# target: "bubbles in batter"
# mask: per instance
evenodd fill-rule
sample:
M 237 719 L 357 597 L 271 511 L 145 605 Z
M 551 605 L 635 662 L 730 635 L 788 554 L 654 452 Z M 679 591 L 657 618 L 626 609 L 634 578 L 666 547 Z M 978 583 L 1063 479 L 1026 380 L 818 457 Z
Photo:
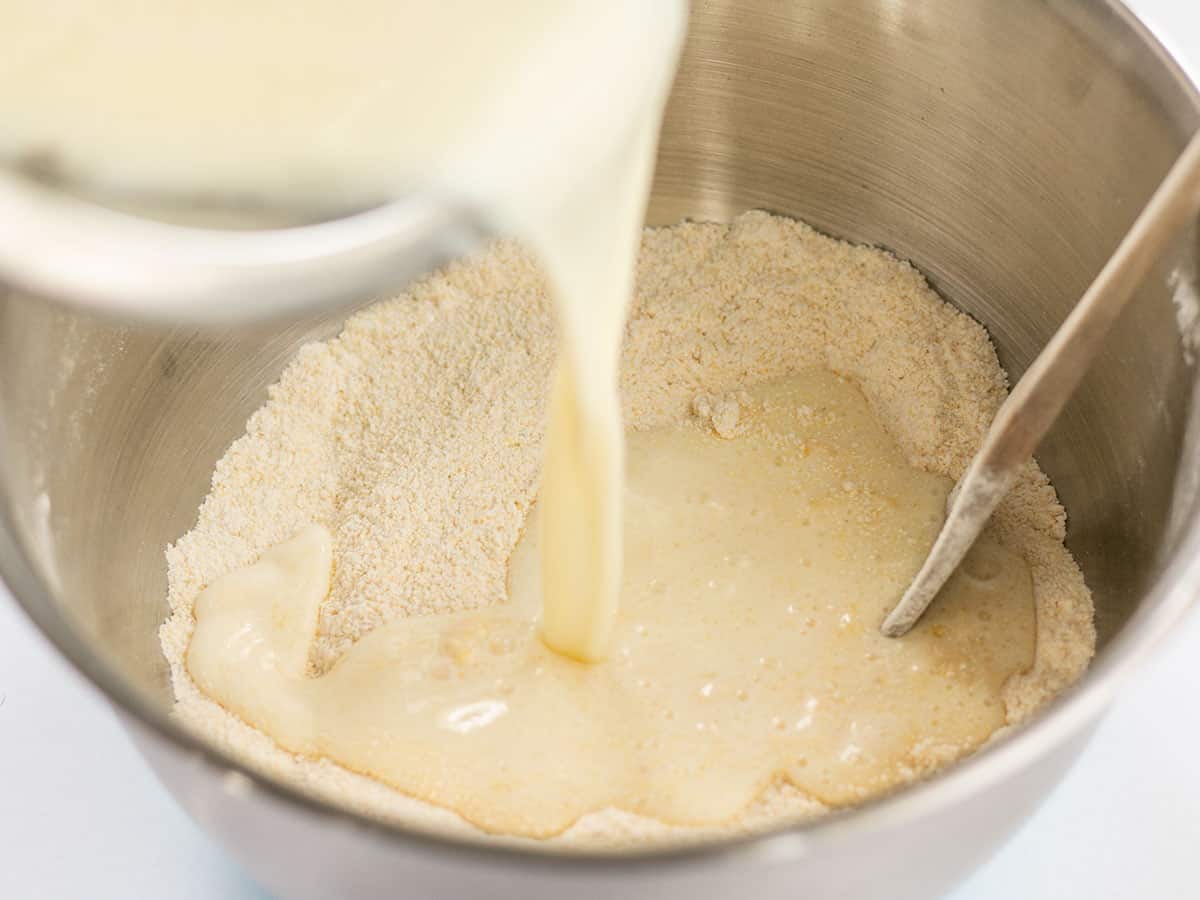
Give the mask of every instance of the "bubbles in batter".
M 588 666 L 553 653 L 539 639 L 541 533 L 535 515 L 511 559 L 509 603 L 488 610 L 402 619 L 373 630 L 322 677 L 306 677 L 303 666 L 333 561 L 328 536 L 317 526 L 265 554 L 257 564 L 219 579 L 199 596 L 187 667 L 208 695 L 294 753 L 327 758 L 445 808 L 488 831 L 538 837 L 557 835 L 585 813 L 613 806 L 676 825 L 719 824 L 733 819 L 772 782 L 783 777 L 830 806 L 854 803 L 977 747 L 1005 722 L 1002 685 L 1033 662 L 1035 613 L 1027 564 L 985 537 L 917 629 L 900 641 L 880 637 L 878 623 L 917 568 L 939 525 L 950 481 L 910 467 L 854 385 L 823 370 L 751 388 L 738 398 L 700 399 L 697 418 L 673 427 L 628 433 L 624 567 L 612 652 L 606 661 Z

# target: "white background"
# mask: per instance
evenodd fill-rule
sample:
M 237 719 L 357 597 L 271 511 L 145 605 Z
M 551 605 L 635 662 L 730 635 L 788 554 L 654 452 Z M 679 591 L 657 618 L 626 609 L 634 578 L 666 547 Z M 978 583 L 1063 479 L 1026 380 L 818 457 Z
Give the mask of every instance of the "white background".
M 265 897 L 182 812 L 149 773 L 100 696 L 58 658 L 6 596 L 0 596 L 0 898 L 226 898 L 240 900 Z M 951 896 L 950 900 L 1059 900 L 1063 898 L 1200 898 L 1200 620 L 1195 614 L 1123 695 L 1081 761 L 1017 836 Z M 1195 72 L 1200 72 L 1200 6 L 1193 0 L 1134 0 L 1132 4 Z

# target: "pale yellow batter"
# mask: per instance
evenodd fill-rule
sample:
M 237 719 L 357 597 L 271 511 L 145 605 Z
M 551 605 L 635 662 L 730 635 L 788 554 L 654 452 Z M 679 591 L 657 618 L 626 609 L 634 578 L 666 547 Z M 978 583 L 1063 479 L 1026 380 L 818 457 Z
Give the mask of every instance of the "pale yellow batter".
M 320 678 L 305 677 L 305 666 L 333 561 L 328 534 L 310 527 L 254 564 L 215 581 L 198 599 L 188 668 L 203 691 L 295 753 L 329 758 L 458 814 L 486 831 L 537 837 L 558 835 L 586 814 L 612 807 L 680 826 L 730 822 L 780 777 L 830 806 L 852 803 L 978 746 L 1005 722 L 1002 687 L 1033 661 L 1034 613 L 1030 570 L 1022 560 L 985 539 L 921 626 L 901 642 L 880 637 L 877 625 L 920 562 L 939 524 L 950 481 L 910 466 L 853 384 L 824 370 L 815 370 L 722 399 L 711 419 L 629 434 L 624 570 L 610 658 L 588 666 L 557 655 L 539 639 L 541 529 L 536 515 L 511 560 L 510 601 L 486 610 L 403 619 L 372 631 Z

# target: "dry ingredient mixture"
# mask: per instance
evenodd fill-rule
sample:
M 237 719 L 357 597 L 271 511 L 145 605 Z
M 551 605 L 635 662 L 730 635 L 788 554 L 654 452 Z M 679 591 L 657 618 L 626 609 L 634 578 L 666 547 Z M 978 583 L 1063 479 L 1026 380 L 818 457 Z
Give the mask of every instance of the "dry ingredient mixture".
M 332 801 L 384 818 L 470 832 L 466 822 L 329 762 L 292 756 L 200 693 L 184 666 L 197 594 L 215 579 L 250 562 L 314 522 L 334 535 L 334 574 L 309 660 L 309 674 L 324 673 L 350 646 L 377 626 L 409 615 L 485 606 L 505 600 L 509 561 L 537 490 L 554 336 L 545 283 L 528 254 L 512 243 L 499 243 L 478 258 L 451 266 L 401 297 L 356 314 L 338 339 L 305 347 L 221 462 L 195 528 L 168 551 L 171 613 L 161 635 L 174 678 L 178 715 L 239 755 Z M 622 366 L 622 392 L 626 422 L 639 430 L 701 416 L 724 438 L 738 431 L 738 390 L 790 374 L 824 366 L 858 384 L 879 420 L 915 466 L 953 478 L 960 475 L 1004 394 L 1005 379 L 982 327 L 938 299 L 915 270 L 883 252 L 833 241 L 794 221 L 750 212 L 730 226 L 689 224 L 645 232 Z M 1083 672 L 1094 644 L 1090 595 L 1063 543 L 1065 517 L 1045 476 L 1031 463 L 996 515 L 992 536 L 1029 563 L 1037 612 L 1035 664 L 1004 689 L 1008 723 L 1018 722 Z M 706 829 L 681 829 L 619 811 L 605 810 L 582 817 L 559 840 L 609 844 L 704 834 Z M 822 812 L 819 802 L 780 782 L 727 828 L 750 828 Z M 928 748 L 927 768 L 951 758 L 937 746 Z

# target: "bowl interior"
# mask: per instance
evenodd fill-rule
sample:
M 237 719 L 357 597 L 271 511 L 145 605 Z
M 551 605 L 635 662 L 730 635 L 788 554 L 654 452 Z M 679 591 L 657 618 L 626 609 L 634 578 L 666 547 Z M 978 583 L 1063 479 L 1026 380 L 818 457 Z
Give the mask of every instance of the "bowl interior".
M 1197 95 L 1126 13 L 1103 3 L 967 0 L 951 4 L 929 0 L 696 0 L 686 53 L 666 119 L 649 221 L 724 220 L 753 207 L 798 217 L 835 236 L 890 248 L 922 269 L 939 292 L 986 325 L 1012 378 L 1019 376 L 1098 270 L 1199 121 Z M 190 529 L 216 463 L 301 342 L 336 333 L 339 317 L 235 333 L 128 329 L 9 292 L 0 305 L 0 473 L 7 523 L 0 542 L 0 562 L 15 593 L 68 652 L 151 714 L 169 709 L 170 690 L 156 636 L 165 614 L 165 546 Z M 1159 570 L 1172 505 L 1192 501 L 1176 491 L 1193 376 L 1179 337 L 1170 275 L 1193 272 L 1197 235 L 1189 232 L 1155 270 L 1039 454 L 1070 514 L 1069 543 L 1095 595 L 1101 651 L 1138 607 Z

